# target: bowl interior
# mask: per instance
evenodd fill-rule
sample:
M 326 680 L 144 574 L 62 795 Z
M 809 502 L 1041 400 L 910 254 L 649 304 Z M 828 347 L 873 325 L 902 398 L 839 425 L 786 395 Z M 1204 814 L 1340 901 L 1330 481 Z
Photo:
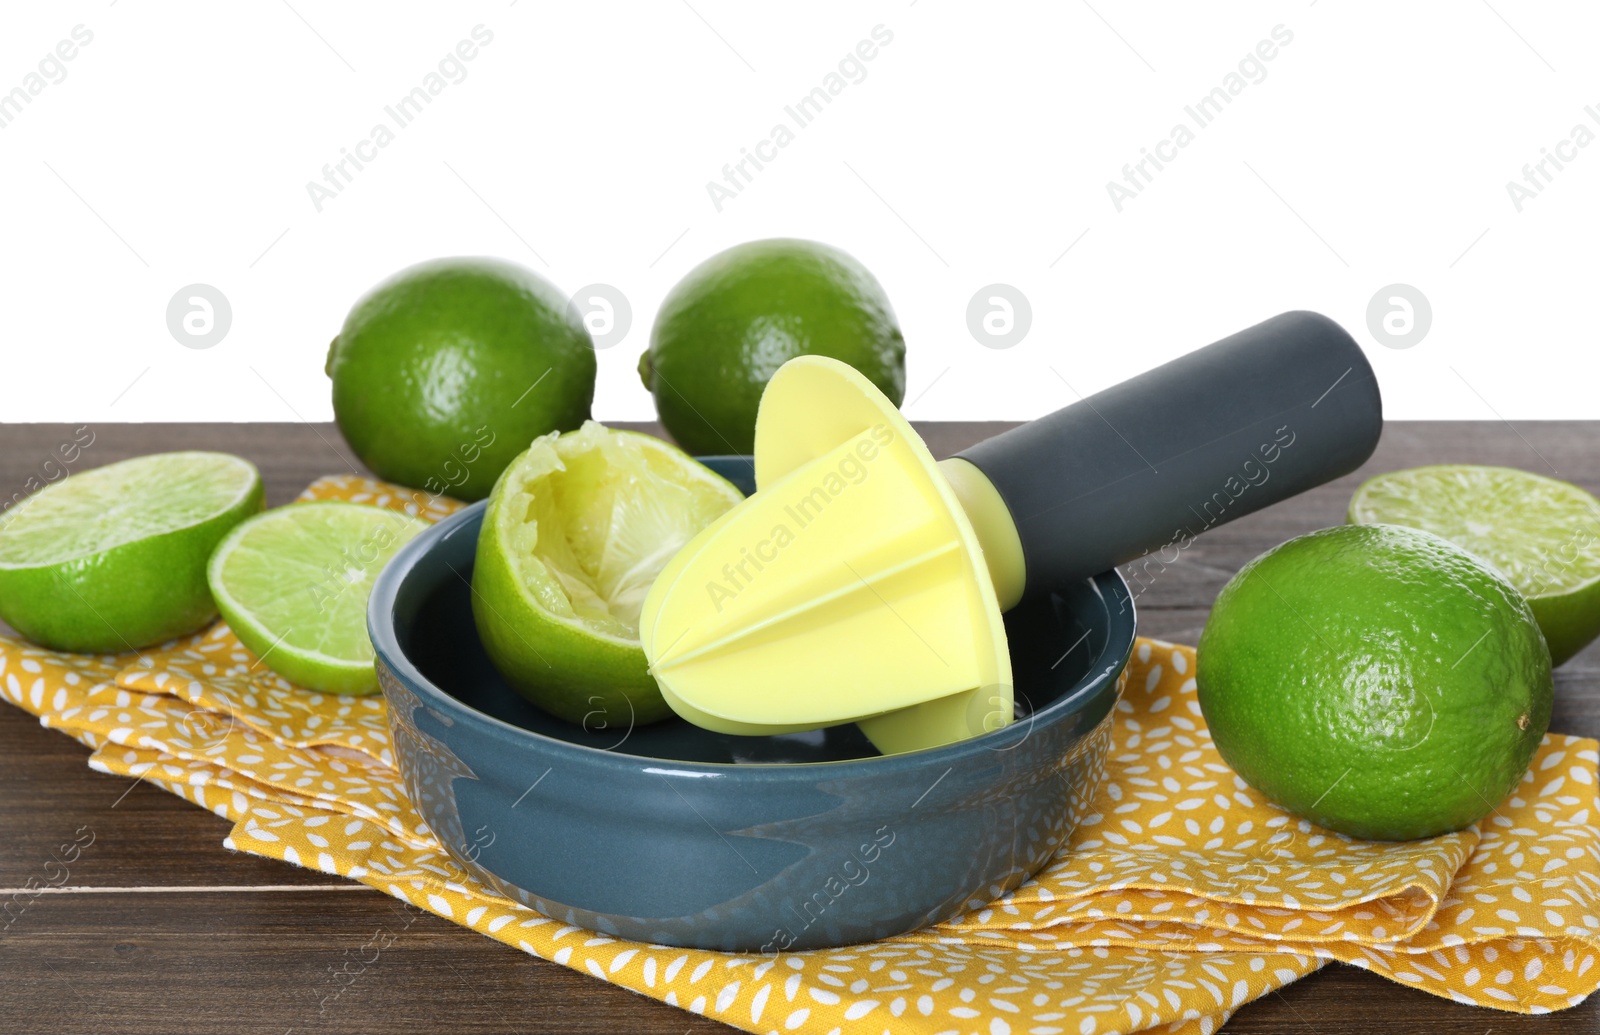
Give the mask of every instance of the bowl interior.
M 465 705 L 512 726 L 567 743 L 652 759 L 725 764 L 763 764 L 832 762 L 874 757 L 880 754 L 854 724 L 782 736 L 744 737 L 706 731 L 676 717 L 636 728 L 608 727 L 602 720 L 585 727 L 551 716 L 522 698 L 502 678 L 481 646 L 473 622 L 470 584 L 476 540 L 485 504 L 477 504 L 416 539 L 395 561 L 412 561 L 394 597 L 393 632 L 400 651 L 432 685 Z M 1133 606 L 1124 582 L 1110 571 L 1053 596 L 1026 601 L 1004 616 L 1014 673 L 1017 720 L 1047 709 L 1073 709 L 1109 662 L 1119 667 L 1133 636 Z M 747 493 L 754 485 L 748 457 L 713 457 L 701 459 Z

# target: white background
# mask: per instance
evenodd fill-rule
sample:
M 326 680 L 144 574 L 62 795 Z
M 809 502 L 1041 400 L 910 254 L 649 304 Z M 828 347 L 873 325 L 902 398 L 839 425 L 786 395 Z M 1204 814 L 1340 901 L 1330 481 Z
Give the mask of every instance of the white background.
M 1508 183 L 1600 110 L 1600 15 L 1592 3 L 1421 3 L 956 3 L 946 0 L 768 5 L 708 0 L 637 3 L 183 3 L 9 3 L 0 19 L 0 93 L 15 87 L 79 24 L 94 38 L 0 133 L 1 420 L 321 420 L 332 417 L 323 354 L 350 304 L 371 284 L 410 262 L 447 254 L 495 254 L 527 264 L 566 290 L 604 281 L 631 299 L 635 324 L 625 341 L 601 353 L 596 417 L 647 420 L 654 410 L 633 369 L 661 296 L 696 262 L 738 241 L 778 235 L 818 238 L 854 253 L 885 283 L 908 339 L 908 413 L 918 419 L 1018 418 L 1037 415 L 1286 308 L 1317 308 L 1352 330 L 1378 370 L 1390 418 L 1599 418 L 1595 323 L 1600 141 L 1586 148 L 1518 213 Z M 1120 213 L 1105 189 L 1281 23 L 1294 41 Z M 306 190 L 480 23 L 494 36 L 466 71 L 318 213 Z M 706 189 L 880 24 L 894 35 L 854 83 L 719 212 Z M 980 286 L 1011 283 L 1030 298 L 1034 321 L 1024 341 L 1004 351 L 981 347 L 967 331 L 966 304 Z M 227 338 L 206 351 L 181 347 L 167 330 L 166 305 L 178 288 L 197 281 L 218 286 L 234 309 Z M 1366 328 L 1368 299 L 1394 281 L 1419 287 L 1434 309 L 1427 338 L 1405 351 L 1380 346 Z

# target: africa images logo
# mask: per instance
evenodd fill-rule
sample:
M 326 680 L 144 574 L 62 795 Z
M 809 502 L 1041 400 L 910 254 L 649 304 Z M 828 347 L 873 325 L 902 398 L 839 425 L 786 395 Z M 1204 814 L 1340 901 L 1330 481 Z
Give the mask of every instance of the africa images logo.
M 866 884 L 872 874 L 871 867 L 896 840 L 895 832 L 885 825 L 875 829 L 871 842 L 863 842 L 852 855 L 846 857 L 837 872 L 828 876 L 816 892 L 802 899 L 797 908 L 791 904 L 790 910 L 800 922 L 799 930 L 786 926 L 776 928 L 770 940 L 760 947 L 761 955 L 774 955 L 785 951 L 797 943 L 802 935 L 822 918 L 827 911 L 853 888 Z
M 1231 104 L 1251 86 L 1263 83 L 1268 76 L 1268 64 L 1294 41 L 1294 32 L 1281 23 L 1272 28 L 1269 38 L 1263 38 L 1237 62 L 1236 71 L 1229 71 L 1216 86 L 1194 103 L 1183 108 L 1189 122 L 1178 122 L 1169 130 L 1168 135 L 1149 148 L 1141 148 L 1141 159 L 1123 165 L 1123 183 L 1107 180 L 1106 191 L 1116 211 L 1121 214 L 1127 203 L 1144 192 L 1154 181 L 1156 174 L 1178 159 L 1181 151 L 1197 140 L 1197 131 L 1210 127 Z
M 776 523 L 766 537 L 749 546 L 740 546 L 738 559 L 723 565 L 723 580 L 708 580 L 706 589 L 718 613 L 753 581 L 766 565 L 776 561 L 781 551 L 795 541 L 797 533 L 815 521 L 827 506 L 852 486 L 862 484 L 869 474 L 867 465 L 879 455 L 881 449 L 894 442 L 894 433 L 887 425 L 879 424 L 857 438 L 852 446 L 816 484 L 792 498 L 784 508 L 784 514 L 789 520 Z
M 881 23 L 873 26 L 869 38 L 863 38 L 837 62 L 835 69 L 828 72 L 817 86 L 783 109 L 786 120 L 776 122 L 766 136 L 749 148 L 741 147 L 738 161 L 724 164 L 722 182 L 707 181 L 706 190 L 714 209 L 720 213 L 726 203 L 743 193 L 761 171 L 797 139 L 796 130 L 806 130 L 849 86 L 862 84 L 868 76 L 867 62 L 872 61 L 895 40 L 893 31 Z
M 36 70 L 28 72 L 17 86 L 5 93 L 0 86 L 0 130 L 5 129 L 21 115 L 22 111 L 50 86 L 59 85 L 68 77 L 67 63 L 73 61 L 84 47 L 89 46 L 95 39 L 94 33 L 81 23 L 72 28 L 69 38 L 64 38 L 37 62 Z
M 342 147 L 338 161 L 323 164 L 323 182 L 307 181 L 306 192 L 317 213 L 323 212 L 325 203 L 339 196 L 369 164 L 376 161 L 382 151 L 396 140 L 398 131 L 406 129 L 449 87 L 463 83 L 469 76 L 468 63 L 473 61 L 494 41 L 494 32 L 482 24 L 478 24 L 436 63 L 435 70 L 429 71 L 417 86 L 383 109 L 387 121 L 376 122 L 367 135 L 349 147 Z

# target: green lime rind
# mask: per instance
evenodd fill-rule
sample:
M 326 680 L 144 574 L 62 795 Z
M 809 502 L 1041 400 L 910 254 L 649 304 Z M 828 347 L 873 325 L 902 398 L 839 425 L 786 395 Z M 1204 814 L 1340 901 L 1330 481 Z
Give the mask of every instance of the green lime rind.
M 1434 465 L 1383 473 L 1364 482 L 1353 495 L 1346 515 L 1349 523 L 1386 523 L 1418 528 L 1441 535 L 1493 565 L 1527 598 L 1546 638 L 1554 665 L 1560 665 L 1600 635 L 1600 500 L 1572 484 L 1519 469 L 1478 465 Z
M 332 381 L 334 413 L 342 434 L 369 468 L 386 480 L 468 500 L 486 498 L 500 473 L 540 434 L 575 429 L 589 417 L 598 366 L 593 341 L 577 310 L 557 288 L 538 274 L 512 263 L 488 258 L 445 258 L 410 266 L 375 287 L 353 306 L 329 350 L 325 369 Z
M 1272 801 L 1321 826 L 1358 838 L 1403 841 L 1463 829 L 1496 808 L 1522 777 L 1549 723 L 1553 691 L 1549 658 L 1539 626 L 1520 592 L 1484 562 L 1436 534 L 1401 526 L 1357 524 L 1324 529 L 1289 541 L 1251 561 L 1221 590 L 1199 641 L 1196 675 L 1200 705 L 1218 751 L 1239 776 Z
M 702 455 L 751 453 L 759 400 L 767 382 L 784 362 L 802 354 L 826 355 L 855 367 L 898 406 L 905 392 L 905 343 L 895 314 L 883 287 L 860 262 L 839 249 L 807 240 L 771 239 L 743 243 L 713 256 L 692 269 L 665 297 L 653 326 L 650 346 L 639 362 L 640 377 L 653 396 L 662 425 L 683 449 Z
M 420 520 L 390 509 L 343 502 L 306 502 L 271 510 L 236 527 L 216 548 L 206 574 L 220 612 L 236 636 L 265 666 L 299 687 L 332 694 L 363 695 L 378 691 L 373 650 L 366 630 L 366 605 L 375 578 L 394 553 L 427 525 Z
M 491 660 L 513 688 L 541 709 L 590 729 L 625 729 L 667 718 L 672 713 L 650 673 L 638 636 L 638 613 L 651 583 L 678 549 L 700 530 L 743 498 L 735 487 L 670 445 L 640 433 L 610 430 L 591 422 L 576 432 L 541 437 L 505 471 L 491 495 L 477 545 L 472 584 L 472 607 L 479 636 Z
M 231 529 L 263 507 L 263 488 L 258 469 L 240 457 L 210 452 L 174 452 L 136 458 L 77 473 L 29 497 L 0 518 L 0 617 L 33 643 L 60 651 L 111 653 L 139 650 L 199 630 L 218 614 L 206 581 L 206 566 L 213 549 Z

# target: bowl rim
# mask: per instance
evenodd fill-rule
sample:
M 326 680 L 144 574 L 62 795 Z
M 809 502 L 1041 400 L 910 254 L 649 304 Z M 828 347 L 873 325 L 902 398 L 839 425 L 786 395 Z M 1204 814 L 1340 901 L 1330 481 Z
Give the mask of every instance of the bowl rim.
M 377 663 L 434 710 L 482 728 L 502 742 L 523 748 L 534 747 L 563 761 L 680 776 L 700 777 L 745 774 L 740 778 L 781 778 L 811 780 L 822 771 L 842 778 L 859 772 L 919 771 L 941 763 L 953 764 L 986 753 L 1003 754 L 1021 746 L 1043 718 L 1049 726 L 1082 712 L 1105 693 L 1115 694 L 1118 678 L 1131 657 L 1138 633 L 1136 601 L 1120 571 L 1113 568 L 1087 579 L 1096 593 L 1104 598 L 1108 590 L 1127 599 L 1126 616 L 1114 614 L 1106 642 L 1077 687 L 1026 719 L 958 742 L 897 754 L 814 762 L 707 762 L 673 759 L 577 744 L 521 727 L 477 709 L 437 686 L 417 668 L 399 645 L 394 616 L 400 588 L 431 551 L 461 527 L 482 518 L 489 500 L 482 500 L 462 508 L 414 536 L 390 559 L 375 581 L 368 603 L 367 624 Z

